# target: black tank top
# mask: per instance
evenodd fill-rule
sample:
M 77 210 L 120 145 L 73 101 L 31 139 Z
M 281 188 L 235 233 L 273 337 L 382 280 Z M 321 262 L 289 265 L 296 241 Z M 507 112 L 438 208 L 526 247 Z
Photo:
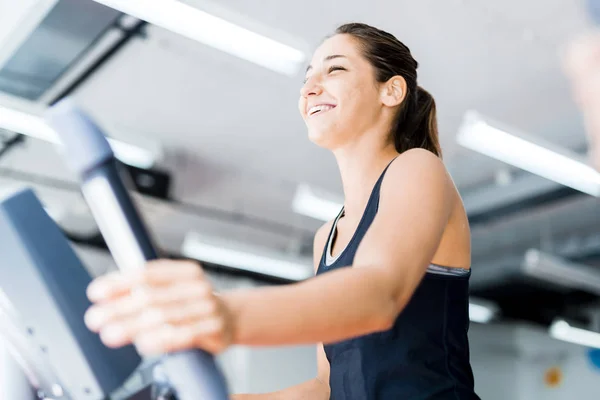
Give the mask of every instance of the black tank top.
M 471 367 L 467 333 L 469 325 L 468 281 L 471 271 L 431 265 L 411 299 L 396 320 L 391 329 L 325 345 L 324 349 L 330 364 L 330 376 L 331 400 L 480 400 L 474 391 L 474 381 Z M 375 185 L 363 215 L 355 232 L 347 246 L 331 264 L 327 263 L 330 246 L 341 211 L 332 228 L 317 271 L 317 275 L 339 268 L 351 266 L 358 247 L 377 213 L 381 183 L 386 172 L 386 168 Z

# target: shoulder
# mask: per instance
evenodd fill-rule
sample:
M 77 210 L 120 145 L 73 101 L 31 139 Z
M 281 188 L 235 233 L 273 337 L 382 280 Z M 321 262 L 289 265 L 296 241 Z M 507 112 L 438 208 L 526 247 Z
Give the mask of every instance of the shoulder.
M 388 198 L 396 199 L 400 196 L 402 197 L 413 196 L 425 198 L 433 196 L 441 200 L 449 200 L 453 198 L 452 193 L 453 184 L 450 176 L 442 160 L 430 151 L 423 149 L 411 149 L 399 155 L 390 165 L 382 182 L 381 193 L 382 201 Z
M 447 177 L 447 172 L 444 163 L 438 156 L 427 150 L 418 148 L 409 150 L 399 155 L 390 165 L 388 173 L 395 174 L 416 175 L 424 173 L 433 176 L 440 176 Z

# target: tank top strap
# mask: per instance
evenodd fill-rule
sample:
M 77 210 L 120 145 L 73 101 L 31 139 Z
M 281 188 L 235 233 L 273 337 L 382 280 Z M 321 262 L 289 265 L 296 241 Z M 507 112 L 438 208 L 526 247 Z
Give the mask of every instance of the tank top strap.
M 346 211 L 343 206 L 333 223 L 323 249 L 317 273 L 324 269 L 329 268 L 333 265 L 337 265 L 340 260 L 342 264 L 347 264 L 352 262 L 358 244 L 369 228 L 374 219 L 378 209 L 381 183 L 389 167 L 397 156 L 388 163 L 373 187 L 365 209 L 357 227 L 347 246 L 342 252 L 338 254 L 337 260 L 333 262 L 333 264 L 328 266 L 326 260 L 329 247 L 336 230 L 337 223 Z
M 390 161 L 383 171 L 373 187 L 365 209 L 357 227 L 348 245 L 351 249 L 351 253 L 354 254 L 358 245 L 370 227 L 378 211 L 381 184 L 388 169 L 391 164 L 396 158 Z M 344 211 L 342 210 L 342 216 Z
M 380 191 L 382 182 L 387 171 L 392 163 L 397 157 L 396 157 L 390 161 L 384 169 L 380 176 L 373 187 L 365 209 L 365 215 L 369 211 L 377 211 L 379 203 Z M 343 207 L 340 216 L 345 212 Z
M 380 191 L 382 182 L 387 171 L 393 162 L 397 157 L 397 156 L 390 161 L 381 174 L 379 178 L 374 186 L 369 203 L 373 203 L 372 204 L 368 204 L 376 209 L 374 210 L 377 211 L 379 204 Z

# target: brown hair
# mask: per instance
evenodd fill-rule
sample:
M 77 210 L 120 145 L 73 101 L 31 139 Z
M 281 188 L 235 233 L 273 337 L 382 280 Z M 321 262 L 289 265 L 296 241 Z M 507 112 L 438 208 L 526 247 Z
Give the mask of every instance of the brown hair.
M 398 112 L 392 132 L 396 150 L 400 153 L 413 148 L 420 148 L 427 149 L 441 158 L 442 154 L 439 142 L 435 101 L 431 95 L 417 84 L 417 73 L 418 63 L 412 56 L 409 48 L 402 43 L 392 34 L 362 23 L 349 23 L 336 28 L 335 34 L 346 34 L 350 35 L 359 41 L 363 54 L 375 69 L 376 80 L 381 83 L 385 82 L 394 76 L 400 75 L 405 79 L 407 86 L 407 94 Z

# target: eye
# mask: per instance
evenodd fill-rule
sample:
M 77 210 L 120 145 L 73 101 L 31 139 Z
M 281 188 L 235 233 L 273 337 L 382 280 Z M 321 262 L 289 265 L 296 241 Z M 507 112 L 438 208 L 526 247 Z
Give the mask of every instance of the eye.
M 341 66 L 337 66 L 335 65 L 330 67 L 329 66 L 328 73 L 332 73 L 332 72 L 340 70 L 345 71 L 347 69 Z
M 347 69 L 341 66 L 339 66 L 333 65 L 328 68 L 327 73 L 329 74 L 336 71 L 340 70 L 347 71 Z M 303 79 L 303 84 L 307 84 L 306 83 L 310 77 L 305 77 L 304 81 Z

